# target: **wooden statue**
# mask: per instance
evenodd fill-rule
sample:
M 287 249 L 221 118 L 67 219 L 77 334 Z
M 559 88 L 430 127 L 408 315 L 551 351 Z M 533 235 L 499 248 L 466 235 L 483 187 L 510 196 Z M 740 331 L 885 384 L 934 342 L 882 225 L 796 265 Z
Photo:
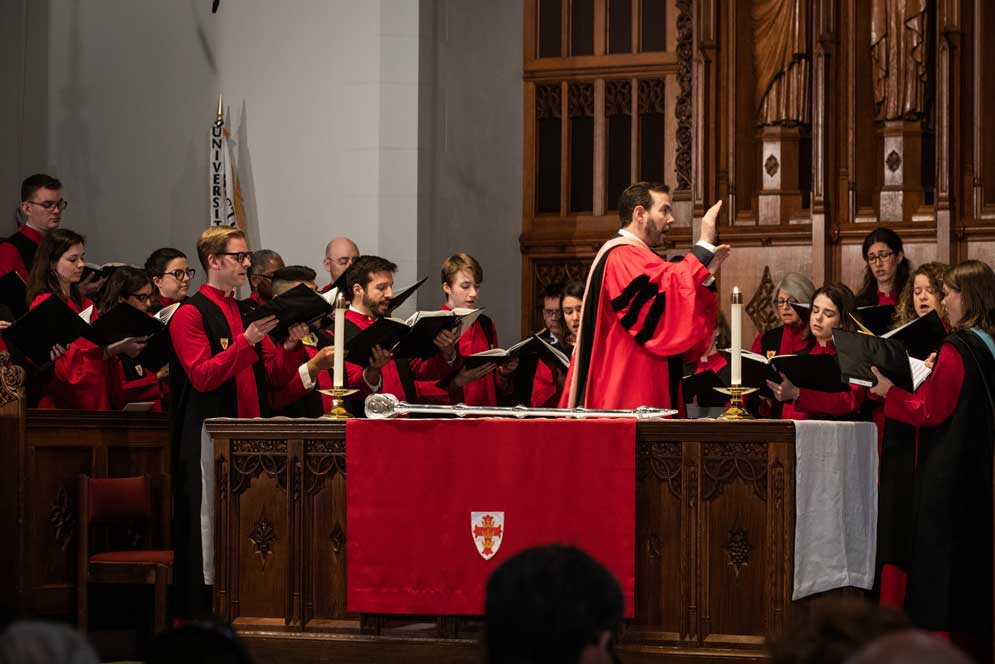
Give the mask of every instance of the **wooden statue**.
M 871 17 L 871 51 L 873 67 L 873 81 L 877 120 L 919 119 L 925 111 L 924 95 L 927 78 L 927 0 L 872 0 Z
M 751 12 L 753 40 L 753 54 L 756 83 L 754 100 L 758 125 L 795 124 L 808 124 L 810 120 L 810 0 L 753 0 Z

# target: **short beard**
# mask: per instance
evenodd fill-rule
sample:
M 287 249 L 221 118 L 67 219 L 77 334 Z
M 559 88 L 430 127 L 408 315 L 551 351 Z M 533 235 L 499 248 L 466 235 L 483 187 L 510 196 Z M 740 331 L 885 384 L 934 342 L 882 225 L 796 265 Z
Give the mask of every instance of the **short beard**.
M 370 315 L 375 318 L 379 318 L 383 316 L 379 311 L 380 306 L 382 306 L 383 302 L 377 302 L 368 297 L 364 291 L 362 299 L 363 307 L 370 312 Z

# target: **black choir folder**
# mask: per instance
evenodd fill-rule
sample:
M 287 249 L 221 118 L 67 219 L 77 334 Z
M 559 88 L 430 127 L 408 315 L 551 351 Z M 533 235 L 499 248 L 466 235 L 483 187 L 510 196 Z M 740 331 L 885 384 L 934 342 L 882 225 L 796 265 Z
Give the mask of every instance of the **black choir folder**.
M 717 372 L 710 370 L 682 377 L 683 395 L 685 403 L 689 404 L 693 403 L 699 407 L 722 407 L 729 401 L 729 396 L 714 389 L 729 386 L 730 369 L 728 364 Z
M 465 356 L 463 364 L 471 369 L 489 363 L 504 364 L 519 357 L 527 355 L 538 355 L 541 360 L 552 368 L 560 367 L 565 370 L 569 368 L 570 360 L 564 353 L 538 336 L 537 333 L 515 344 L 507 349 L 495 348 Z
M 910 392 L 915 391 L 930 373 L 923 361 L 909 356 L 903 343 L 897 339 L 885 337 L 876 337 L 868 334 L 835 330 L 834 335 L 841 371 L 850 383 L 870 387 L 876 385 L 877 381 L 870 369 L 873 366 L 896 385 Z
M 758 395 L 766 397 L 773 396 L 766 384 L 767 380 L 777 383 L 781 383 L 780 373 L 784 373 L 794 386 L 824 392 L 841 392 L 849 389 L 842 376 L 835 357 L 827 354 L 804 354 L 778 355 L 768 359 L 762 355 L 746 350 L 742 350 L 742 386 L 759 388 Z M 722 350 L 724 355 L 731 366 L 729 350 Z
M 452 330 L 459 338 L 475 321 L 483 309 L 465 309 L 457 308 L 452 310 L 422 311 L 416 312 L 406 320 L 384 317 L 378 319 L 367 328 L 346 339 L 346 360 L 364 367 L 369 364 L 373 347 L 378 346 L 391 352 L 395 358 L 429 358 L 439 351 L 433 342 L 436 336 L 444 330 Z
M 873 333 L 877 335 L 882 335 L 890 329 L 895 315 L 896 309 L 895 305 L 875 305 L 871 306 L 858 307 L 856 311 L 857 316 L 862 324 Z
M 278 324 L 270 333 L 271 338 L 281 341 L 287 338 L 291 326 L 300 323 L 311 323 L 333 312 L 334 301 L 339 291 L 334 288 L 321 295 L 304 284 L 299 284 L 280 295 L 250 311 L 244 316 L 247 324 L 272 315 L 277 316 Z
M 909 356 L 924 361 L 929 355 L 937 350 L 948 333 L 942 320 L 935 310 L 929 313 L 895 329 L 879 336 L 881 337 L 901 341 Z
M 74 311 L 58 297 L 53 296 L 46 299 L 33 309 L 14 321 L 12 325 L 2 332 L 4 340 L 22 352 L 34 363 L 40 367 L 50 362 L 50 350 L 56 345 L 67 346 L 78 338 L 92 335 L 92 328 Z
M 167 326 L 172 316 L 182 303 L 176 302 L 155 313 L 153 317 L 161 323 L 161 329 L 148 339 L 146 346 L 136 358 L 136 362 L 145 368 L 156 372 L 169 363 L 169 332 Z
M 12 271 L 0 278 L 0 305 L 5 305 L 10 311 L 13 318 L 0 318 L 0 320 L 13 320 L 27 312 L 28 308 L 26 300 L 26 285 L 23 279 L 17 273 Z

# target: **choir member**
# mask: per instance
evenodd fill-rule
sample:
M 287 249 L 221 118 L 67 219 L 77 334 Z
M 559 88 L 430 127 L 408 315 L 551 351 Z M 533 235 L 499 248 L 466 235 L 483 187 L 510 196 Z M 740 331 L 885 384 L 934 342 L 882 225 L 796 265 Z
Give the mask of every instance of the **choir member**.
M 298 341 L 308 332 L 306 324 L 291 326 L 287 340 L 275 344 L 268 335 L 277 326 L 276 316 L 268 316 L 246 325 L 233 291 L 244 284 L 251 256 L 243 231 L 232 227 L 211 227 L 202 233 L 197 242 L 198 257 L 206 275 L 206 282 L 175 311 L 168 327 L 171 341 L 170 374 L 170 405 L 174 426 L 172 431 L 174 507 L 173 511 L 174 583 L 174 611 L 179 617 L 188 618 L 208 614 L 210 606 L 208 589 L 205 584 L 201 531 L 202 512 L 201 442 L 203 421 L 212 417 L 236 417 L 249 418 L 269 415 L 271 393 L 292 401 L 314 385 Z
M 332 398 L 314 390 L 291 402 L 283 404 L 274 404 L 274 415 L 290 417 L 319 417 L 333 408 Z M 316 290 L 316 271 L 306 266 L 292 265 L 279 270 L 273 275 L 272 288 L 273 297 L 278 298 L 285 292 L 302 284 L 312 290 Z M 334 350 L 334 337 L 316 324 L 311 325 L 308 333 L 300 340 L 310 365 L 321 360 L 322 356 L 332 354 Z M 333 372 L 325 368 L 310 374 L 318 389 L 330 390 L 334 388 Z
M 731 341 L 731 332 L 730 327 L 723 313 L 718 310 L 716 325 L 713 334 L 712 342 L 708 348 L 698 359 L 691 373 L 702 373 L 709 370 L 717 373 L 727 365 L 726 357 L 718 350 L 729 348 Z
M 572 281 L 563 286 L 563 295 L 560 304 L 564 326 L 565 335 L 560 343 L 555 344 L 568 358 L 572 356 L 574 346 L 581 322 L 583 305 L 584 283 L 579 281 Z M 556 407 L 562 395 L 566 372 L 558 366 L 552 367 L 540 359 L 536 367 L 531 396 L 532 407 Z
M 516 359 L 504 364 L 486 363 L 474 368 L 464 366 L 450 379 L 444 380 L 441 386 L 438 381 L 417 381 L 416 386 L 420 403 L 450 404 L 461 403 L 473 406 L 496 406 L 510 395 L 512 389 L 511 376 L 519 364 Z M 478 261 L 469 254 L 460 253 L 449 257 L 443 262 L 441 270 L 441 285 L 446 297 L 442 310 L 450 310 L 459 308 L 472 309 L 478 308 L 483 271 Z M 463 333 L 458 342 L 459 354 L 464 357 L 476 353 L 499 347 L 496 328 L 492 320 L 484 314 L 480 314 L 472 326 Z
M 327 292 L 343 276 L 360 255 L 358 247 L 351 239 L 343 237 L 336 237 L 326 245 L 322 268 L 329 274 L 330 281 L 320 292 Z
M 711 342 L 716 316 L 716 300 L 712 277 L 731 250 L 728 244 L 715 248 L 716 222 L 721 202 L 709 209 L 701 222 L 700 241 L 680 263 L 669 263 L 651 249 L 662 244 L 672 223 L 669 188 L 662 184 L 641 182 L 629 186 L 620 197 L 618 207 L 622 227 L 617 236 L 602 246 L 592 265 L 587 282 L 581 325 L 561 405 L 570 408 L 578 406 L 601 409 L 634 408 L 641 406 L 684 409 L 678 394 L 685 353 L 701 354 Z
M 285 267 L 283 259 L 277 252 L 267 249 L 261 249 L 252 253 L 251 262 L 248 273 L 251 291 L 250 301 L 252 309 L 272 299 L 272 281 L 274 273 Z
M 59 226 L 63 212 L 67 206 L 67 202 L 61 195 L 62 183 L 57 179 L 45 174 L 35 174 L 25 179 L 22 184 L 19 210 L 25 222 L 14 235 L 0 243 L 0 277 L 15 271 L 27 284 L 38 247 L 45 234 Z
M 346 372 L 349 385 L 358 390 L 360 399 L 371 392 L 390 393 L 398 398 L 412 403 L 417 401 L 416 380 L 440 380 L 448 376 L 457 366 L 456 336 L 450 330 L 442 330 L 433 341 L 439 352 L 427 359 L 392 359 L 389 351 L 376 346 L 372 350 L 371 362 L 365 367 L 346 361 Z M 346 314 L 346 342 L 380 318 L 387 315 L 393 293 L 393 276 L 398 266 L 392 262 L 378 256 L 360 256 L 348 271 L 346 277 L 347 291 L 352 293 L 351 305 Z M 357 415 L 362 410 L 353 410 Z
M 873 368 L 877 382 L 871 392 L 884 399 L 885 416 L 920 428 L 918 459 L 915 474 L 912 538 L 905 609 L 917 627 L 953 634 L 955 641 L 965 636 L 986 642 L 990 658 L 992 629 L 992 469 L 995 432 L 993 404 L 995 368 L 995 274 L 989 266 L 972 259 L 950 269 L 944 276 L 942 302 L 953 330 L 942 343 L 931 374 L 915 393 L 904 391 Z
M 543 292 L 543 304 L 542 315 L 545 327 L 543 338 L 551 344 L 556 344 L 564 334 L 564 323 L 562 315 L 561 303 L 564 287 L 562 283 L 554 283 L 546 286 Z
M 907 567 L 912 548 L 913 508 L 914 500 L 914 479 L 920 429 L 907 423 L 885 417 L 883 408 L 877 400 L 874 415 L 880 434 L 879 493 L 877 548 L 877 584 L 880 603 L 901 609 L 904 605 L 907 583 Z M 901 294 L 896 310 L 895 327 L 899 326 L 935 311 L 946 321 L 946 312 L 941 303 L 943 278 L 950 265 L 930 261 L 918 267 L 912 274 Z
M 885 227 L 880 227 L 868 233 L 863 242 L 862 255 L 866 264 L 862 287 L 856 297 L 856 306 L 897 305 L 899 295 L 902 291 L 909 277 L 910 265 L 904 254 L 902 241 L 899 235 L 892 230 Z
M 109 365 L 109 381 L 111 404 L 114 409 L 120 409 L 129 403 L 151 402 L 153 411 L 161 411 L 165 381 L 168 376 L 168 367 L 145 367 L 134 359 L 124 355 L 117 355 Z M 153 298 L 153 287 L 146 271 L 132 266 L 124 266 L 117 269 L 108 279 L 96 308 L 99 315 L 103 315 L 119 304 L 125 304 L 148 314 Z
M 823 392 L 795 386 L 782 372 L 782 383 L 766 382 L 776 399 L 783 403 L 782 419 L 847 419 L 859 416 L 866 397 L 866 388 L 851 385 L 849 390 L 838 392 Z M 855 310 L 854 296 L 848 287 L 840 283 L 830 283 L 814 292 L 809 327 L 815 343 L 808 353 L 813 355 L 826 354 L 835 356 L 836 350 L 833 340 L 833 329 L 853 330 L 854 325 L 850 316 Z
M 149 256 L 145 263 L 145 269 L 152 281 L 155 288 L 155 296 L 150 310 L 154 312 L 172 304 L 186 299 L 191 282 L 196 273 L 196 269 L 189 267 L 187 256 L 176 248 L 164 247 L 156 250 Z
M 815 288 L 810 279 L 802 274 L 791 272 L 784 275 L 775 287 L 772 304 L 781 324 L 769 330 L 760 333 L 754 341 L 751 350 L 768 358 L 778 355 L 794 354 L 811 346 L 812 342 L 807 323 L 801 318 L 792 305 L 797 304 L 810 304 Z
M 144 347 L 144 340 L 128 339 L 105 348 L 81 337 L 70 344 L 66 351 L 55 360 L 53 375 L 43 390 L 38 406 L 44 408 L 107 410 L 111 408 L 109 386 L 110 359 L 121 353 L 134 358 Z M 90 301 L 79 296 L 78 287 L 83 272 L 85 249 L 85 237 L 67 229 L 56 228 L 47 232 L 39 246 L 28 282 L 27 299 L 32 309 L 50 297 L 58 297 L 78 314 L 94 304 Z M 99 315 L 94 310 L 91 321 Z

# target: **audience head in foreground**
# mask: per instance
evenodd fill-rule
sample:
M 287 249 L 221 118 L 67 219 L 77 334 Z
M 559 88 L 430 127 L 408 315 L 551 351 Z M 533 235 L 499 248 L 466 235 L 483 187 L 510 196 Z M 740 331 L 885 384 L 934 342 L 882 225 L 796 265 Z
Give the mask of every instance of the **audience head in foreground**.
M 195 621 L 187 624 L 177 629 L 165 632 L 156 637 L 150 644 L 145 664 L 250 664 L 252 660 L 245 646 L 231 627 L 208 621 Z
M 12 624 L 0 634 L 0 664 L 97 664 L 98 660 L 94 649 L 77 631 L 65 625 L 40 621 L 20 621 Z
M 488 664 L 563 663 L 610 663 L 618 661 L 614 651 L 614 636 L 623 619 L 623 596 L 618 582 L 609 571 L 581 550 L 569 546 L 552 545 L 527 549 L 506 560 L 491 576 L 486 587 L 484 629 L 484 650 Z
M 857 598 L 827 598 L 811 602 L 808 611 L 799 611 L 797 617 L 779 639 L 769 645 L 772 664 L 842 664 L 866 645 L 883 635 L 911 628 L 911 624 L 906 616 L 894 608 L 876 605 Z
M 846 660 L 846 664 L 970 664 L 972 660 L 949 642 L 923 631 L 907 630 L 887 634 L 873 641 L 862 649 L 855 655 Z

